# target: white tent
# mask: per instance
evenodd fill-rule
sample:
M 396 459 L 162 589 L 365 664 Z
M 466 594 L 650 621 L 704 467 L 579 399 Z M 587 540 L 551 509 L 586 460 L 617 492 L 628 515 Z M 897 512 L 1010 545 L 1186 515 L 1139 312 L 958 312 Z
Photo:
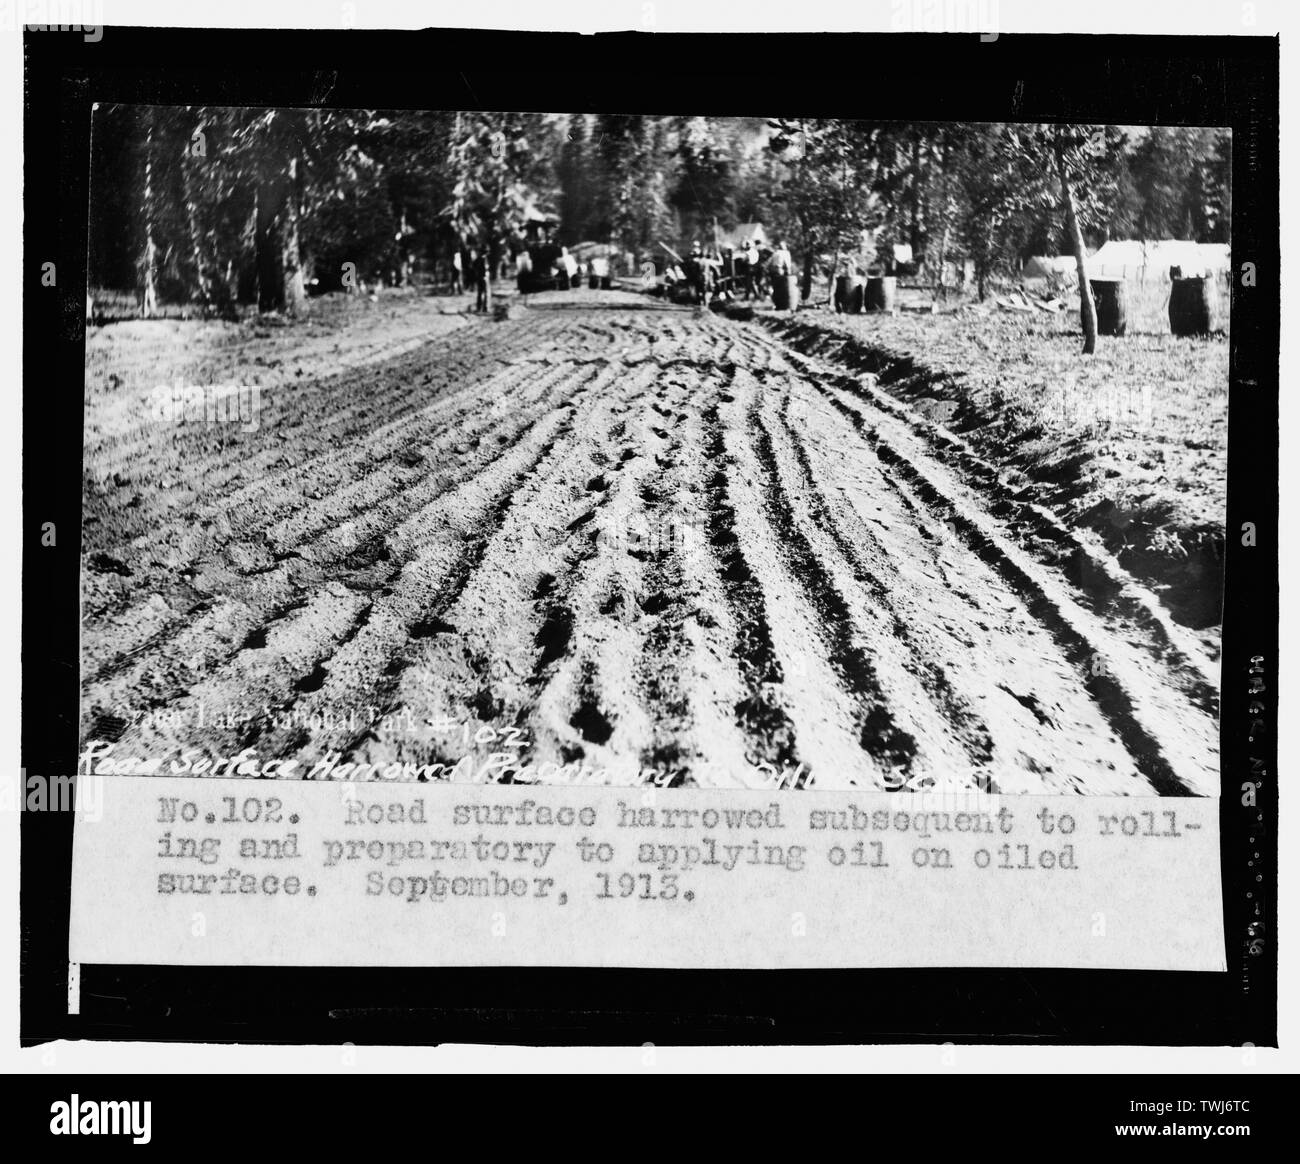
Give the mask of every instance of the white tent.
M 1121 278 L 1137 280 L 1169 280 L 1171 267 L 1179 267 L 1184 278 L 1226 270 L 1230 265 L 1230 247 L 1225 244 L 1204 244 L 1175 240 L 1145 242 L 1134 240 L 1110 240 L 1088 258 L 1086 264 L 1090 278 Z M 1035 256 L 1026 261 L 1021 277 L 1028 279 L 1056 277 L 1071 282 L 1075 281 L 1077 265 L 1073 255 Z
M 1199 276 L 1227 269 L 1230 265 L 1230 247 L 1226 244 L 1201 244 L 1189 241 L 1171 240 L 1150 241 L 1110 240 L 1090 257 L 1087 264 L 1090 277 L 1104 276 L 1141 279 L 1169 279 L 1171 267 L 1179 267 L 1184 277 Z
M 1070 275 L 1077 270 L 1076 260 L 1071 254 L 1061 256 L 1035 256 L 1029 259 L 1022 272 L 1023 278 L 1046 278 L 1054 276 Z

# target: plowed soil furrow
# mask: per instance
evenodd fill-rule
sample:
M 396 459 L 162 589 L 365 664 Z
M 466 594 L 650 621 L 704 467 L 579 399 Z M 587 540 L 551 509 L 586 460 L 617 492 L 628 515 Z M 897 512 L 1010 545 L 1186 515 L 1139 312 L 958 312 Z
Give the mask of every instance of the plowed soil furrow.
M 382 541 L 376 553 L 387 564 L 386 576 L 419 588 L 427 584 L 422 569 L 456 559 L 451 545 L 461 540 L 474 541 L 460 532 L 482 518 L 483 510 L 502 502 L 502 494 L 490 492 L 504 481 L 507 491 L 518 480 L 525 479 L 533 466 L 545 454 L 561 421 L 562 409 L 542 414 L 540 423 L 504 455 L 491 459 L 485 454 L 473 472 L 463 472 L 460 493 L 468 504 L 449 504 L 446 516 L 440 510 L 435 497 L 388 532 L 389 540 Z M 293 612 L 293 601 L 284 610 L 272 611 L 227 602 L 223 605 L 234 632 L 223 639 L 226 649 L 211 651 L 199 662 L 200 673 L 225 663 L 248 635 L 259 629 L 265 635 L 267 623 L 258 620 L 263 615 L 272 625 Z M 375 615 L 387 629 L 393 605 L 405 609 L 409 604 L 409 594 L 403 593 L 393 602 L 399 587 L 386 586 L 377 600 Z M 187 689 L 193 674 L 183 668 L 158 669 L 156 684 L 169 680 L 173 694 Z M 292 694 L 303 677 L 287 659 L 280 664 L 282 685 Z M 232 675 L 225 688 L 227 700 L 242 705 L 239 680 Z M 570 390 L 590 378 L 587 370 L 569 369 Z M 433 530 L 447 546 L 425 544 L 420 534 Z M 304 697 L 279 699 L 279 712 L 284 713 L 286 703 L 296 707 Z M 349 712 L 374 706 L 373 695 L 365 704 L 350 703 Z M 182 630 L 182 650 L 192 636 Z M 363 638 L 362 650 L 378 630 Z M 328 644 L 321 642 L 319 655 L 325 656 Z M 358 665 L 365 673 L 373 672 L 363 661 Z M 148 666 L 146 661 L 138 661 L 134 668 Z M 404 627 L 399 632 L 399 642 L 405 638 Z M 166 658 L 178 652 L 159 652 Z
M 881 461 L 891 488 L 934 513 L 935 525 L 946 525 L 978 559 L 992 568 L 1026 607 L 1025 629 L 1036 636 L 1048 635 L 1069 668 L 1061 686 L 1073 695 L 1081 689 L 1109 724 L 1109 733 L 1121 739 L 1133 771 L 1141 780 L 1139 792 L 1167 794 L 1206 793 L 1217 775 L 1217 726 L 1208 715 L 1186 716 L 1178 705 L 1188 694 L 1170 683 L 1159 661 L 1105 628 L 1085 604 L 1068 594 L 1059 582 L 999 532 L 996 521 L 982 515 L 977 501 L 942 468 L 924 456 L 915 438 L 893 417 L 867 413 L 858 401 L 837 387 L 830 389 L 834 402 Z M 1134 790 L 1118 766 L 1105 787 L 1116 794 Z M 1082 732 L 1077 743 L 1086 752 L 1104 738 L 1090 730 Z M 1070 788 L 1097 787 L 1096 780 L 1071 779 Z M 1182 721 L 1182 731 L 1170 733 L 1159 726 Z M 1028 696 L 1019 690 L 1010 693 L 1022 704 Z M 1004 673 L 1020 672 L 1020 667 L 1009 661 Z M 1036 650 L 1013 658 L 1039 657 Z
M 325 676 L 319 687 L 295 701 L 285 712 L 326 725 L 315 730 L 292 728 L 270 733 L 260 746 L 268 750 L 310 744 L 321 751 L 350 749 L 370 733 L 367 726 L 359 730 L 351 719 L 328 723 L 335 708 L 389 709 L 409 662 L 408 648 L 440 621 L 479 566 L 521 493 L 556 463 L 576 407 L 571 398 L 551 412 L 520 441 L 471 480 L 420 509 L 393 527 L 384 538 L 392 554 L 405 562 L 395 579 L 374 601 L 366 626 L 337 653 L 321 658 L 319 665 Z M 610 384 L 589 368 L 574 368 L 567 395 L 596 395 Z
M 687 625 L 699 619 L 700 590 L 695 571 L 708 566 L 700 546 L 702 518 L 698 495 L 701 487 L 688 463 L 700 441 L 699 407 L 692 398 L 702 387 L 692 379 L 673 379 L 650 406 L 660 423 L 649 426 L 665 445 L 663 452 L 653 457 L 636 489 L 642 520 L 636 532 L 645 534 L 639 562 L 641 573 L 635 607 L 628 607 L 642 634 L 634 679 L 650 722 L 650 741 L 641 754 L 642 768 L 663 774 L 662 783 L 673 784 L 689 779 L 692 769 L 708 757 L 698 738 L 690 695 L 698 683 L 696 648 Z
M 761 419 L 763 388 L 750 399 L 745 421 L 751 431 L 758 490 L 784 564 L 791 578 L 798 581 L 800 597 L 814 615 L 818 639 L 841 686 L 853 704 L 852 725 L 860 746 L 886 774 L 889 781 L 903 781 L 911 775 L 920 745 L 914 730 L 908 729 L 909 701 L 888 689 L 879 657 L 862 641 L 864 620 L 855 617 L 834 569 L 815 549 L 807 529 L 780 477 L 770 436 Z M 929 756 L 924 758 L 932 765 L 940 756 Z
M 168 441 L 159 454 L 152 449 L 147 459 L 132 458 L 130 470 L 142 488 L 111 520 L 90 526 L 86 548 L 140 561 L 170 535 L 193 527 L 195 516 L 212 508 L 212 498 L 220 499 L 224 513 L 247 510 L 262 520 L 281 509 L 291 509 L 306 502 L 291 486 L 308 474 L 323 487 L 344 474 L 345 462 L 338 456 L 364 435 L 377 444 L 412 422 L 413 413 L 435 420 L 450 412 L 449 423 L 525 379 L 532 369 L 527 346 L 509 353 L 478 351 L 476 362 L 461 359 L 448 365 L 441 343 L 408 355 L 396 363 L 367 370 L 363 381 L 337 376 L 320 383 L 285 388 L 261 396 L 257 430 L 245 434 L 238 425 L 207 425 L 190 420 L 174 425 L 153 419 L 148 430 L 134 434 L 140 440 Z M 105 476 L 92 452 L 87 453 L 97 479 Z M 186 466 L 185 480 L 168 485 L 180 465 Z M 193 505 L 189 518 L 172 516 L 177 508 Z M 202 484 L 202 491 L 186 488 L 186 480 Z
M 1141 588 L 1118 572 L 1083 593 L 1043 555 L 1042 542 L 1069 547 L 1051 513 L 1027 514 L 958 442 L 843 369 L 793 351 L 762 327 L 616 292 L 542 295 L 517 320 L 456 320 L 431 337 L 370 333 L 318 342 L 288 334 L 261 352 L 245 337 L 244 368 L 266 379 L 256 432 L 162 424 L 145 414 L 148 377 L 171 380 L 128 345 L 96 344 L 90 363 L 83 560 L 83 739 L 114 740 L 119 754 L 294 757 L 318 779 L 339 778 L 342 763 L 388 779 L 478 779 L 1058 793 L 1212 794 L 1217 778 L 1214 670 Z M 201 367 L 229 383 L 241 357 L 235 348 Z
M 535 328 L 525 327 L 496 346 L 485 343 L 485 337 L 463 334 L 422 342 L 359 368 L 330 355 L 327 375 L 299 380 L 274 376 L 265 386 L 256 368 L 243 368 L 237 377 L 223 376 L 221 382 L 260 386 L 258 428 L 245 433 L 242 426 L 209 426 L 184 413 L 177 424 L 154 415 L 147 390 L 140 399 L 132 427 L 114 423 L 111 439 L 97 438 L 98 425 L 94 425 L 86 446 L 88 479 L 98 482 L 137 467 L 131 448 L 142 443 L 156 445 L 150 452 L 159 460 L 215 475 L 220 485 L 261 472 L 273 452 L 296 454 L 315 441 L 328 440 L 346 430 L 355 419 L 369 415 L 379 397 L 389 416 L 420 403 L 427 395 L 427 385 L 435 379 L 452 381 L 465 374 L 479 377 L 492 370 L 492 359 L 508 361 L 531 352 L 540 338 Z M 252 462 L 224 455 L 234 445 L 245 444 L 256 450 L 268 432 L 287 450 L 265 449 Z M 201 373 L 193 378 L 172 376 L 170 384 L 198 390 L 208 382 Z
M 211 568 L 202 580 L 251 608 L 249 619 L 274 621 L 276 607 L 292 603 L 294 590 L 290 582 L 294 559 L 325 565 L 351 554 L 359 557 L 347 570 L 388 562 L 378 575 L 383 580 L 397 568 L 381 536 L 394 524 L 479 472 L 499 449 L 515 443 L 526 428 L 546 415 L 546 407 L 526 407 L 538 404 L 536 387 L 550 388 L 572 371 L 551 368 L 512 404 L 504 394 L 482 408 L 485 432 L 496 426 L 489 439 L 463 430 L 445 430 L 438 441 L 423 442 L 419 430 L 404 433 L 407 443 L 389 445 L 405 449 L 408 486 L 385 498 L 382 493 L 386 479 L 382 471 L 361 477 L 361 496 L 347 497 L 331 494 L 332 504 L 346 507 L 334 517 L 335 525 L 312 541 L 308 525 L 297 538 L 288 524 L 261 531 L 271 565 L 260 568 L 236 569 L 229 550 L 209 551 Z M 157 610 L 170 608 L 156 595 L 136 608 L 144 617 L 136 618 L 131 610 L 111 620 L 101 635 L 87 635 L 82 656 L 93 680 L 104 678 L 122 660 L 165 644 L 168 634 L 183 631 L 188 612 L 182 603 L 164 623 Z M 357 461 L 358 465 L 374 464 L 374 450 Z M 454 456 L 444 457 L 444 448 L 451 443 L 459 443 Z
M 824 487 L 843 455 L 835 456 L 832 465 L 822 464 L 828 453 L 819 446 L 808 447 L 790 416 L 791 394 L 786 397 L 781 419 L 797 469 L 802 494 L 807 498 L 812 520 L 820 531 L 830 537 L 897 641 L 891 653 L 899 657 L 899 664 L 913 674 L 942 716 L 971 764 L 986 771 L 995 753 L 990 733 L 969 693 L 968 676 L 953 677 L 952 670 L 960 667 L 961 654 L 975 644 L 956 630 L 950 604 L 927 603 L 904 583 L 889 547 L 855 509 L 842 487 Z M 913 545 L 929 554 L 932 566 L 948 591 L 971 601 L 970 595 L 960 590 L 960 581 L 946 570 L 938 543 L 940 535 L 919 522 Z M 997 791 L 991 778 L 976 774 L 976 783 L 988 791 Z M 883 525 L 878 515 L 871 521 Z
M 535 367 L 511 368 L 511 375 L 490 379 L 483 386 L 488 402 L 479 399 L 468 416 L 461 414 L 426 424 L 423 414 L 411 417 L 375 438 L 368 437 L 348 467 L 355 470 L 355 477 L 271 526 L 265 534 L 271 548 L 300 547 L 309 542 L 313 560 L 329 561 L 346 553 L 432 499 L 452 481 L 487 440 L 489 454 L 515 442 L 523 430 L 556 403 L 554 390 L 571 372 L 571 367 L 560 365 L 538 375 Z M 325 546 L 318 541 L 326 532 L 335 535 Z M 513 382 L 531 373 L 532 383 L 518 384 Z M 421 479 L 420 470 L 435 469 Z
M 247 644 L 220 669 L 199 680 L 169 706 L 169 715 L 145 719 L 139 730 L 126 733 L 121 743 L 154 755 L 170 746 L 185 748 L 215 747 L 230 755 L 259 738 L 257 714 L 282 699 L 284 675 L 296 673 L 299 690 L 312 683 L 318 659 L 354 635 L 371 608 L 367 598 L 333 582 L 314 594 L 306 606 L 293 612 L 257 638 L 257 646 Z M 239 704 L 250 718 L 248 722 L 229 722 L 224 710 L 233 706 L 232 691 L 237 692 Z M 208 709 L 222 709 L 210 718 Z
M 1040 559 L 1058 568 L 1077 589 L 1073 596 L 1113 626 L 1123 625 L 1123 633 L 1159 657 L 1180 690 L 1210 715 L 1217 715 L 1219 672 L 1216 660 L 1206 653 L 1204 643 L 1173 619 L 1168 609 L 1116 564 L 1089 531 L 1070 527 L 1043 506 L 1023 501 L 1018 493 L 1004 484 L 998 468 L 978 456 L 970 444 L 930 419 L 918 415 L 877 387 L 871 377 L 856 377 L 796 351 L 788 353 L 797 367 L 811 373 L 813 379 L 865 404 L 865 412 L 900 438 L 900 448 L 924 450 L 924 460 L 946 470 L 979 489 L 979 503 L 1019 540 L 1031 546 L 1038 542 Z
M 909 717 L 926 719 L 917 729 L 944 748 L 944 765 L 955 771 L 965 764 L 972 768 L 976 785 L 988 789 L 993 746 L 988 728 L 972 704 L 948 677 L 945 661 L 959 644 L 934 640 L 932 628 L 943 619 L 943 609 L 918 610 L 902 607 L 911 589 L 900 584 L 888 553 L 846 502 L 842 490 L 828 490 L 820 483 L 832 478 L 828 466 L 814 469 L 800 431 L 790 423 L 790 401 L 796 394 L 810 391 L 806 385 L 785 377 L 779 401 L 770 395 L 760 417 L 761 439 L 771 458 L 771 465 L 792 518 L 797 512 L 801 526 L 807 530 L 806 544 L 840 579 L 835 585 L 852 617 L 859 640 L 877 672 L 898 677 L 901 688 L 894 701 L 909 706 Z M 928 704 L 938 718 L 924 714 Z M 887 571 L 894 576 L 887 582 L 882 575 Z
M 371 433 L 326 477 L 316 479 L 309 495 L 299 483 L 312 479 L 307 468 L 272 478 L 258 491 L 279 490 L 272 503 L 241 490 L 228 499 L 229 513 L 239 520 L 238 532 L 231 517 L 214 508 L 201 522 L 163 524 L 151 539 L 146 552 L 154 556 L 153 569 L 134 568 L 138 588 L 168 585 L 167 558 L 211 563 L 208 581 L 220 583 L 225 593 L 255 605 L 265 577 L 286 560 L 307 558 L 326 563 L 354 552 L 379 530 L 475 471 L 473 455 L 485 438 L 506 446 L 518 437 L 527 414 L 506 403 L 514 386 L 503 376 L 486 382 L 497 394 L 486 408 L 476 395 L 470 399 L 473 421 L 438 418 L 435 405 L 417 415 Z M 86 614 L 108 619 L 104 643 L 84 643 L 86 668 L 93 673 L 114 657 L 121 658 L 158 643 L 168 605 L 153 595 L 147 601 L 123 611 L 90 607 Z M 533 388 L 550 386 L 562 373 L 556 372 L 519 393 L 522 402 L 535 403 Z M 170 618 L 174 629 L 187 612 L 184 604 Z M 293 514 L 272 524 L 276 511 Z M 528 376 L 528 368 L 517 371 L 516 376 Z
M 545 463 L 524 485 L 464 586 L 444 612 L 439 634 L 413 646 L 392 701 L 399 721 L 427 723 L 472 716 L 474 729 L 503 723 L 520 732 L 518 755 L 565 763 L 583 752 L 581 729 L 568 723 L 568 714 L 551 723 L 534 714 L 551 689 L 564 687 L 574 651 L 574 597 L 583 563 L 593 558 L 606 536 L 600 515 L 623 485 L 602 452 L 624 427 L 627 405 L 655 376 L 650 366 L 623 376 L 621 385 L 610 366 L 597 373 L 598 388 L 565 422 Z M 422 741 L 399 730 L 378 733 L 365 754 L 378 758 L 442 754 L 436 731 Z M 479 762 L 500 749 L 489 739 L 469 750 Z
M 894 491 L 885 480 L 881 465 L 856 449 L 852 467 L 841 466 L 836 510 L 851 510 L 854 503 L 874 509 L 873 533 L 854 539 L 847 533 L 855 527 L 849 514 L 832 517 L 832 508 L 790 454 L 791 514 L 809 514 L 808 549 L 828 564 L 824 571 L 814 564 L 802 572 L 811 579 L 823 575 L 822 591 L 857 612 L 852 633 L 874 665 L 876 680 L 889 692 L 892 717 L 932 754 L 909 783 L 930 787 L 930 772 L 968 786 L 1021 792 L 1032 786 L 1114 783 L 1131 787 L 1136 774 L 1105 719 L 1081 694 L 1076 673 L 1011 589 L 970 554 L 952 556 L 952 566 L 942 575 L 921 547 L 931 548 L 948 531 L 907 497 L 903 506 L 890 505 Z M 961 676 L 957 687 L 947 674 L 946 660 L 969 658 L 970 645 L 980 644 L 977 658 L 997 662 L 1000 682 L 981 686 L 975 673 Z M 869 564 L 894 564 L 888 584 L 872 573 Z M 960 580 L 953 575 L 958 564 L 964 567 Z M 835 479 L 828 467 L 821 480 Z
M 763 389 L 745 370 L 737 369 L 729 391 L 721 393 L 717 415 L 721 433 L 720 460 L 725 467 L 716 471 L 713 485 L 720 493 L 718 504 L 723 520 L 718 532 L 726 554 L 724 573 L 734 599 L 740 634 L 737 653 L 750 688 L 736 712 L 752 741 L 766 743 L 766 754 L 756 753 L 752 759 L 783 771 L 803 764 L 819 787 L 855 786 L 886 787 L 897 768 L 894 758 L 864 751 L 859 692 L 843 682 L 842 668 L 828 658 L 826 647 L 830 635 L 823 615 L 787 558 L 785 543 L 790 531 L 774 522 L 766 504 L 763 474 L 748 428 L 755 398 Z

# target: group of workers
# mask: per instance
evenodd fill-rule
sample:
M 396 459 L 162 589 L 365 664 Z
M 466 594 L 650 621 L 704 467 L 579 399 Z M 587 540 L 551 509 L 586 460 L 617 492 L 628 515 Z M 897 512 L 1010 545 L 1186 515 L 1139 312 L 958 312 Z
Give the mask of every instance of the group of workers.
M 558 289 L 567 290 L 581 284 L 580 266 L 579 261 L 569 251 L 567 246 L 561 246 L 559 254 L 553 264 L 553 271 Z
M 567 246 L 544 245 L 536 248 L 536 255 L 528 248 L 521 248 L 514 257 L 514 270 L 519 291 L 525 292 L 534 285 L 534 273 L 549 281 L 545 284 L 560 290 L 566 290 L 580 286 L 584 276 L 592 287 L 609 287 L 613 273 L 609 259 L 601 255 L 593 255 L 584 262 L 570 252 Z
M 668 268 L 668 283 L 683 281 L 690 286 L 697 302 L 706 303 L 717 293 L 729 298 L 742 296 L 746 299 L 765 298 L 765 275 L 774 298 L 779 298 L 781 285 L 793 272 L 793 259 L 785 242 L 781 240 L 766 254 L 760 250 L 755 240 L 751 238 L 740 250 L 731 247 L 706 249 L 698 239 L 693 243 L 688 257 L 680 268 Z
M 472 246 L 468 251 L 468 263 L 469 277 L 476 291 L 476 311 L 486 311 L 489 303 L 489 287 L 490 265 L 487 254 Z M 463 294 L 465 287 L 464 277 L 465 269 L 465 261 L 461 251 L 458 249 L 453 252 L 452 263 L 452 294 Z
M 683 262 L 666 270 L 666 281 L 670 286 L 677 283 L 688 285 L 697 302 L 706 304 L 716 294 L 729 298 L 762 299 L 769 293 L 779 304 L 785 293 L 786 281 L 793 272 L 793 260 L 785 241 L 777 241 L 772 251 L 761 251 L 752 237 L 740 249 L 711 247 L 707 251 L 699 240 L 693 242 L 689 255 Z M 472 246 L 465 252 L 454 250 L 452 260 L 452 292 L 459 295 L 466 290 L 466 274 L 476 293 L 476 311 L 486 311 L 490 301 L 489 282 L 492 274 L 490 258 L 483 250 Z M 551 265 L 557 288 L 564 290 L 581 284 L 581 266 L 566 247 L 562 247 Z M 532 257 L 527 249 L 521 249 L 516 256 L 516 275 L 522 291 L 532 271 Z M 587 275 L 594 280 L 593 285 L 608 284 L 609 269 L 608 260 L 588 263 Z

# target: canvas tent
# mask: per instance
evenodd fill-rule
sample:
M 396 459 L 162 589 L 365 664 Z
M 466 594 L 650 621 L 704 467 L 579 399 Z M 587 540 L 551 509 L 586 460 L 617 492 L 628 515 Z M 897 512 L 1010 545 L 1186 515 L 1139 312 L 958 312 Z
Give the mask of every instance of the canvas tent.
M 1199 244 L 1194 242 L 1171 240 L 1148 242 L 1133 240 L 1110 240 L 1087 258 L 1086 265 L 1090 278 L 1119 278 L 1137 280 L 1169 280 L 1171 267 L 1179 267 L 1184 278 L 1218 272 L 1230 267 L 1230 247 L 1225 244 Z M 1076 279 L 1077 265 L 1073 255 L 1035 256 L 1026 262 L 1021 274 L 1024 279 L 1055 278 L 1073 283 Z
M 1090 277 L 1106 276 L 1139 279 L 1168 279 L 1171 267 L 1179 267 L 1184 277 L 1200 276 L 1224 270 L 1230 266 L 1230 247 L 1226 244 L 1201 244 L 1189 241 L 1165 240 L 1144 242 L 1133 240 L 1110 240 L 1089 258 L 1087 265 Z
M 1072 254 L 1062 256 L 1035 256 L 1029 259 L 1022 272 L 1025 279 L 1068 276 L 1077 270 L 1076 261 Z

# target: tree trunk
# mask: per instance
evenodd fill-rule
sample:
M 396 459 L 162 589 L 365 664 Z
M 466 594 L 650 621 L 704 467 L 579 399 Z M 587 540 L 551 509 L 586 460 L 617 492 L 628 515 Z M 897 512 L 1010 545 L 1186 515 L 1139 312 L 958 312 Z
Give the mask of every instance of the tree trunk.
M 153 318 L 157 313 L 157 247 L 154 235 L 155 219 L 155 204 L 153 182 L 153 164 L 155 119 L 153 111 L 147 111 L 144 150 L 143 185 L 141 209 L 143 232 L 143 243 L 138 282 L 140 316 L 143 320 Z
M 191 252 L 198 292 L 205 316 L 212 312 L 213 304 L 212 286 L 207 274 L 203 251 L 202 234 L 199 218 L 198 201 L 194 193 L 192 172 L 193 164 L 188 151 L 182 161 L 182 177 L 186 208 L 186 216 Z
M 811 293 L 814 241 L 809 231 L 807 217 L 801 217 L 800 222 L 802 238 L 805 248 L 805 254 L 803 270 L 800 286 L 801 299 L 807 299 Z M 800 119 L 800 141 L 801 145 L 798 163 L 798 184 L 800 189 L 806 189 L 805 180 L 807 169 L 807 136 L 806 119 Z M 798 304 L 791 304 L 792 309 L 797 308 Z
M 493 309 L 492 294 L 492 279 L 498 255 L 499 244 L 497 226 L 497 214 L 504 198 L 498 192 L 497 209 L 485 219 L 486 236 L 483 253 L 485 289 L 485 312 L 491 313 Z
M 269 162 L 270 174 L 264 175 L 256 193 L 255 245 L 259 310 L 265 312 L 280 310 L 291 317 L 306 313 L 306 297 L 299 243 L 299 162 L 296 143 L 293 143 L 285 170 L 279 170 L 279 153 L 272 149 Z
M 914 263 L 918 261 L 920 238 L 920 228 L 921 144 L 919 133 L 913 129 L 911 159 L 912 174 L 911 191 L 911 217 L 909 239 Z
M 240 297 L 239 277 L 236 271 L 234 258 L 227 260 L 226 267 L 222 280 L 223 284 L 223 307 L 227 308 L 232 314 L 237 314 L 237 307 Z
M 397 280 L 399 286 L 404 287 L 409 285 L 411 278 L 411 256 L 408 241 L 408 227 L 406 210 L 404 206 L 400 215 L 398 246 L 398 255 Z
M 947 128 L 943 135 L 940 159 L 941 175 L 941 211 L 943 218 L 943 226 L 939 246 L 936 282 L 937 286 L 936 290 L 938 298 L 946 298 L 946 289 L 944 281 L 946 254 L 950 235 L 951 215 L 951 208 L 949 204 L 949 141 Z
M 937 264 L 936 293 L 936 298 L 946 298 L 946 290 L 944 279 L 946 257 L 949 235 L 949 227 L 946 221 L 940 239 Z
M 1096 348 L 1097 336 L 1097 326 L 1096 311 L 1086 267 L 1086 251 L 1077 212 L 1077 207 L 1066 164 L 1063 142 L 1058 134 L 1055 146 L 1055 152 L 1062 189 L 1062 195 L 1072 249 L 1076 262 L 1081 301 L 1081 320 L 1084 336 L 1083 354 L 1093 354 Z
M 254 243 L 258 293 L 258 307 L 261 312 L 275 311 L 283 305 L 283 283 L 276 254 L 274 192 L 268 183 L 259 184 L 255 197 L 255 222 Z
M 295 153 L 289 158 L 286 198 L 282 214 L 280 255 L 284 293 L 284 307 L 286 314 L 296 317 L 306 313 L 307 301 L 300 248 L 299 229 L 301 197 L 300 167 L 298 158 Z

